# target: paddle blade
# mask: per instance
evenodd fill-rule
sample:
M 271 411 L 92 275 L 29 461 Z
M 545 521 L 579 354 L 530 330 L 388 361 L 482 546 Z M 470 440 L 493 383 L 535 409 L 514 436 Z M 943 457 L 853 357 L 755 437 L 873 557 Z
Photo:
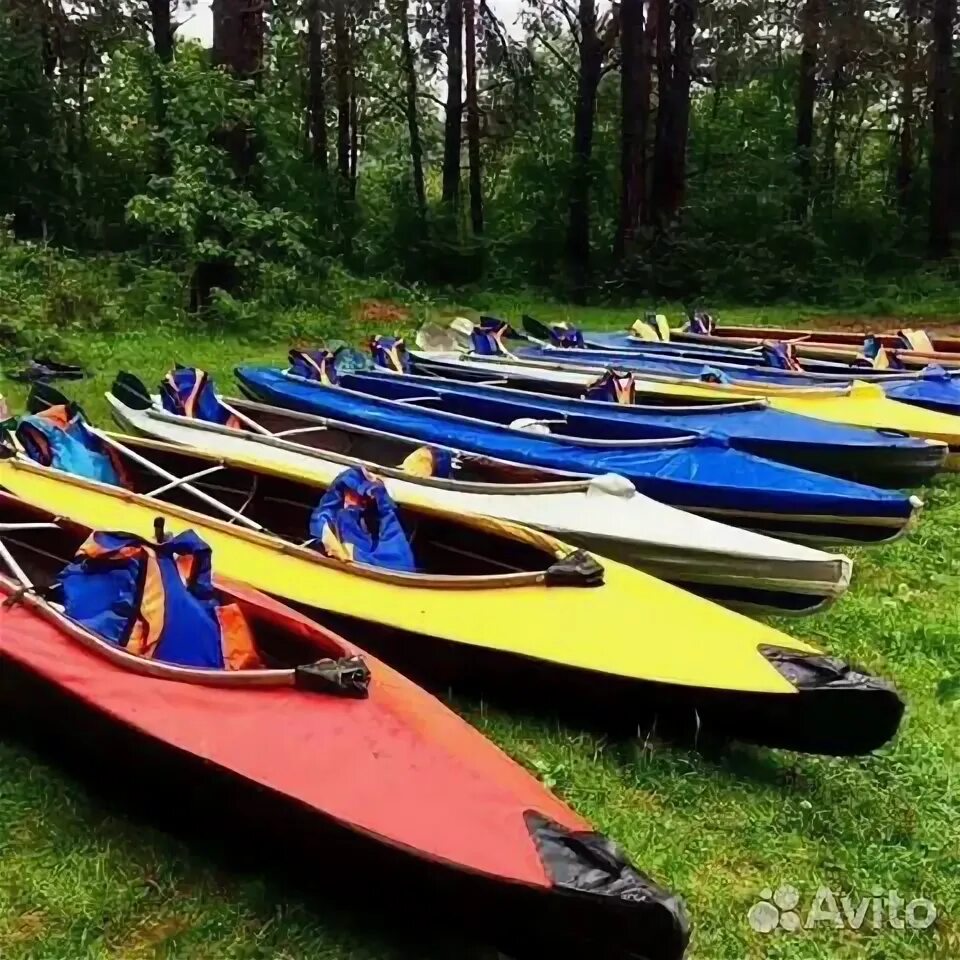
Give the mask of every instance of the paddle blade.
M 61 405 L 69 407 L 72 401 L 57 389 L 46 383 L 40 382 L 35 382 L 32 387 L 27 399 L 27 410 L 29 414 L 38 414 L 51 407 Z
M 121 370 L 117 375 L 111 387 L 111 393 L 122 403 L 132 409 L 140 410 L 147 409 L 153 406 L 149 390 L 143 382 L 133 374 Z
M 522 317 L 522 327 L 526 333 L 535 338 L 549 343 L 553 341 L 553 334 L 548 326 L 530 315 L 524 314 Z

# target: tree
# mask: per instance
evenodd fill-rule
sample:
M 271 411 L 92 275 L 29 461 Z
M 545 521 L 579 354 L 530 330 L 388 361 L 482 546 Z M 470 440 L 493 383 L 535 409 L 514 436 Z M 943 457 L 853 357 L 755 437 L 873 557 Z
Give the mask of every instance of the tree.
M 484 229 L 480 149 L 480 113 L 478 101 L 477 76 L 477 50 L 476 37 L 477 17 L 475 0 L 464 0 L 465 43 L 467 128 L 471 224 L 474 235 L 481 235 Z
M 404 112 L 407 125 L 414 192 L 421 234 L 425 233 L 426 215 L 426 195 L 423 162 L 423 148 L 420 131 L 418 103 L 418 84 L 416 64 L 411 42 L 408 18 L 408 0 L 396 0 L 395 15 L 401 37 L 401 67 L 404 83 Z
M 684 202 L 686 189 L 686 151 L 689 127 L 691 78 L 693 62 L 693 41 L 697 10 L 697 0 L 673 0 L 673 47 L 671 41 L 669 0 L 654 0 L 656 7 L 656 27 L 658 82 L 658 106 L 651 207 L 652 219 L 661 233 L 677 215 Z
M 801 30 L 802 44 L 800 58 L 800 70 L 796 111 L 796 164 L 799 183 L 795 208 L 795 214 L 799 220 L 806 220 L 809 211 L 812 175 L 814 132 L 814 114 L 817 84 L 817 71 L 820 36 L 823 13 L 822 0 L 804 0 L 801 16 Z
M 953 32 L 957 0 L 933 0 L 931 25 L 932 31 L 931 74 L 931 143 L 929 165 L 930 171 L 929 246 L 931 257 L 941 258 L 950 254 L 952 218 L 951 204 L 952 194 L 952 176 L 950 166 L 950 119 L 953 41 Z
M 172 18 L 171 0 L 149 0 L 150 27 L 156 61 L 152 73 L 152 92 L 156 133 L 156 169 L 162 175 L 168 175 L 173 170 L 167 131 L 167 98 L 165 86 L 165 70 L 173 62 L 175 45 L 175 30 Z
M 574 115 L 567 237 L 567 257 L 572 279 L 572 294 L 579 302 L 585 298 L 591 272 L 590 257 L 590 192 L 592 173 L 591 165 L 598 89 L 605 71 L 605 61 L 616 40 L 616 20 L 607 15 L 599 19 L 595 0 L 580 0 L 575 19 L 577 28 L 574 34 L 578 55 L 577 88 Z M 573 26 L 572 12 L 566 0 L 560 0 L 564 14 Z
M 259 79 L 263 64 L 264 46 L 264 0 L 214 0 L 212 5 L 213 19 L 212 59 L 215 66 L 222 67 L 231 77 L 254 85 Z M 195 310 L 210 305 L 215 287 L 230 293 L 239 288 L 242 282 L 241 272 L 233 258 L 227 254 L 198 262 L 191 284 L 191 308 Z M 216 138 L 231 159 L 235 177 L 242 188 L 249 190 L 258 155 L 258 146 L 253 126 L 248 117 L 234 121 L 220 130 Z M 221 249 L 227 248 L 230 241 L 229 232 L 221 228 L 222 236 L 218 238 Z
M 620 29 L 621 71 L 620 76 L 621 110 L 620 205 L 614 253 L 618 259 L 633 253 L 639 228 L 645 214 L 646 196 L 646 146 L 650 93 L 650 77 L 644 17 L 644 0 L 622 0 L 620 11 Z
M 314 166 L 325 172 L 328 166 L 328 150 L 326 120 L 326 82 L 324 34 L 325 28 L 325 13 L 323 0 L 309 0 L 307 12 L 308 50 L 308 126 L 310 142 L 310 155 Z
M 445 21 L 446 31 L 446 45 L 447 87 L 444 120 L 444 144 L 442 178 L 442 201 L 453 208 L 459 203 L 460 179 L 463 69 L 462 59 L 463 0 L 447 0 Z

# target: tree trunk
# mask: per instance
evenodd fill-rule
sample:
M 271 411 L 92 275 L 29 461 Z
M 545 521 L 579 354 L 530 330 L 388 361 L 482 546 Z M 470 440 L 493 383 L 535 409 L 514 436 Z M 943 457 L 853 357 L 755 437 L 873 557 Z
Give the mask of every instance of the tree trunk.
M 672 146 L 671 185 L 669 215 L 675 218 L 686 201 L 686 154 L 689 135 L 690 100 L 693 60 L 693 46 L 698 5 L 697 0 L 674 0 L 674 25 L 675 37 L 674 44 L 672 100 L 675 114 Z
M 597 31 L 597 14 L 595 0 L 580 0 L 578 14 L 580 33 L 578 82 L 575 108 L 567 239 L 567 254 L 572 283 L 574 301 L 581 302 L 585 297 L 590 275 L 590 222 L 589 207 L 592 153 L 597 95 L 602 69 L 602 50 Z
M 447 90 L 444 127 L 444 147 L 442 181 L 442 198 L 444 203 L 455 207 L 459 200 L 463 70 L 462 58 L 463 0 L 447 0 L 446 15 L 447 45 Z
M 349 174 L 350 196 L 351 201 L 355 201 L 357 192 L 358 174 L 358 161 L 360 146 L 360 111 L 356 72 L 352 66 L 350 77 L 350 153 Z
M 906 20 L 906 29 L 903 72 L 901 80 L 900 128 L 898 158 L 895 179 L 898 204 L 903 212 L 908 209 L 915 168 L 915 142 L 914 129 L 915 107 L 915 85 L 917 65 L 917 28 L 919 16 L 919 0 L 905 0 L 904 9 Z
M 166 137 L 167 115 L 166 93 L 164 79 L 164 68 L 172 62 L 174 54 L 174 31 L 172 21 L 170 0 L 149 0 L 152 39 L 157 63 L 152 71 L 151 82 L 156 138 L 155 166 L 160 176 L 168 176 L 172 171 L 172 160 L 170 154 L 170 145 Z
M 650 0 L 650 15 L 653 20 L 656 48 L 657 88 L 657 109 L 650 205 L 650 218 L 659 230 L 663 228 L 667 215 L 668 205 L 667 196 L 671 175 L 671 143 L 674 138 L 673 75 L 673 59 L 671 45 L 670 0 Z
M 952 39 L 956 0 L 933 0 L 931 68 L 932 131 L 930 161 L 929 249 L 932 257 L 941 258 L 949 255 L 951 246 L 951 215 L 950 202 L 952 190 L 950 163 L 950 131 Z
M 650 75 L 648 66 L 644 17 L 644 0 L 622 0 L 620 10 L 621 75 L 620 79 L 621 117 L 620 208 L 614 247 L 614 256 L 619 259 L 633 255 L 638 230 L 643 219 L 646 196 L 646 143 L 650 89 Z
M 482 235 L 484 229 L 480 148 L 480 115 L 478 102 L 476 48 L 476 7 L 475 0 L 463 0 L 464 6 L 467 128 L 471 225 L 474 235 Z
M 838 54 L 831 71 L 829 104 L 825 135 L 822 164 L 822 170 L 820 180 L 825 188 L 825 193 L 832 197 L 836 183 L 836 160 L 840 107 L 840 96 L 843 80 L 843 67 Z
M 240 80 L 258 79 L 262 69 L 264 49 L 264 0 L 214 0 L 212 5 L 213 19 L 212 59 L 215 66 L 220 66 Z M 210 305 L 214 287 L 231 293 L 240 286 L 241 276 L 235 262 L 226 256 L 215 260 L 198 262 L 192 281 L 191 308 L 195 310 Z M 230 156 L 236 176 L 247 188 L 257 160 L 257 146 L 253 128 L 248 123 L 239 123 L 220 131 L 217 139 Z M 227 245 L 230 237 L 222 237 L 223 245 Z
M 326 173 L 328 166 L 328 149 L 326 119 L 326 87 L 324 45 L 323 41 L 325 18 L 322 0 L 310 0 L 308 15 L 308 125 L 310 140 L 310 154 L 313 165 Z
M 425 182 L 423 166 L 423 149 L 420 131 L 417 96 L 418 92 L 418 84 L 415 60 L 411 44 L 408 17 L 408 0 L 397 0 L 396 15 L 401 33 L 401 46 L 402 66 L 405 88 L 405 110 L 408 132 L 414 191 L 421 234 L 425 231 L 426 217 L 426 205 Z
M 960 169 L 960 74 L 954 72 L 952 79 L 952 114 L 949 168 L 951 172 L 951 195 L 950 199 L 951 213 L 951 230 L 956 230 L 960 225 L 960 177 L 958 173 Z
M 796 111 L 796 167 L 799 181 L 794 213 L 798 220 L 805 221 L 809 211 L 812 174 L 814 129 L 814 112 L 816 96 L 818 55 L 822 16 L 822 0 L 804 0 L 801 16 L 801 29 L 802 41 L 799 82 Z
M 335 80 L 337 109 L 337 169 L 344 185 L 348 185 L 350 177 L 351 133 L 350 39 L 347 24 L 346 9 L 347 0 L 333 0 L 334 16 Z

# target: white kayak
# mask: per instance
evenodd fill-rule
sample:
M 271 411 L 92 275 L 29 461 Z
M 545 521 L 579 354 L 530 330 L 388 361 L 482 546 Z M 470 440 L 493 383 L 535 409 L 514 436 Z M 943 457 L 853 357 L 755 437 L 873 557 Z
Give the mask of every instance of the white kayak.
M 453 477 L 422 475 L 424 458 L 417 443 L 378 431 L 239 399 L 223 400 L 245 425 L 241 430 L 164 411 L 157 397 L 134 406 L 110 392 L 106 395 L 114 416 L 125 430 L 254 465 L 281 465 L 327 484 L 346 468 L 362 464 L 382 477 L 391 496 L 399 503 L 427 505 L 461 513 L 479 514 L 538 528 L 568 542 L 625 563 L 721 603 L 753 612 L 807 614 L 825 607 L 848 589 L 851 572 L 850 558 L 739 529 L 667 506 L 640 494 L 628 480 L 616 475 L 589 477 L 548 471 L 450 450 L 456 464 Z M 120 389 L 125 400 L 132 395 Z

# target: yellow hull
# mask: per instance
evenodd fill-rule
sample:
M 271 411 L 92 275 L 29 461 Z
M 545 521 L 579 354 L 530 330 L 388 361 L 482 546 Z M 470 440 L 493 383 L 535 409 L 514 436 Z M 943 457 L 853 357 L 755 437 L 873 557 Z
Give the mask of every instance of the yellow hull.
M 20 461 L 0 460 L 0 485 L 23 499 L 94 528 L 120 530 L 151 538 L 156 517 L 163 516 L 171 533 L 191 528 L 212 545 L 217 571 L 287 600 L 467 646 L 480 647 L 573 668 L 630 679 L 724 691 L 796 694 L 796 689 L 758 651 L 763 644 L 806 653 L 816 650 L 771 628 L 617 563 L 602 558 L 606 582 L 593 588 L 548 586 L 542 583 L 503 585 L 504 578 L 490 577 L 467 586 L 400 583 L 369 576 L 359 569 L 327 560 L 309 550 L 186 509 Z M 500 530 L 524 540 L 531 535 L 527 530 L 500 523 Z

